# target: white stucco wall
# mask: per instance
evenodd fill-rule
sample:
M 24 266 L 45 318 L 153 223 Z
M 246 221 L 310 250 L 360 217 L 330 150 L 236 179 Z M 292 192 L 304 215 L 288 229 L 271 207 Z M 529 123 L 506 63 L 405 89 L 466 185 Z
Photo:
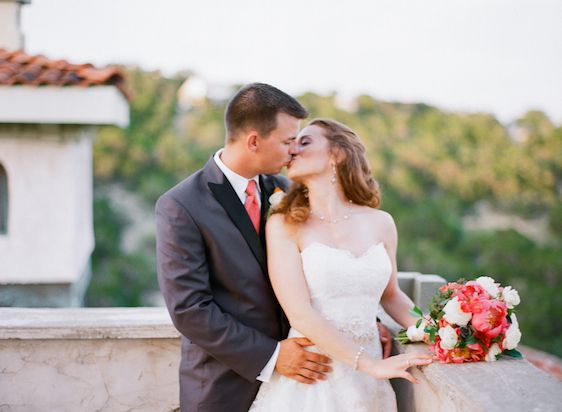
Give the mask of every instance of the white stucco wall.
M 89 125 L 114 124 L 125 128 L 129 121 L 129 108 L 127 100 L 116 87 L 100 85 L 93 87 L 72 87 L 11 85 L 0 87 L 0 123 L 31 124 L 78 124 Z
M 23 47 L 23 37 L 20 31 L 20 13 L 21 5 L 15 1 L 0 1 L 0 48 L 4 48 L 10 50 L 15 50 Z
M 0 125 L 0 161 L 6 169 L 8 180 L 9 206 L 8 233 L 0 236 L 0 284 L 51 283 L 74 282 L 82 275 L 94 246 L 92 206 L 92 141 L 93 129 L 76 126 L 42 125 Z

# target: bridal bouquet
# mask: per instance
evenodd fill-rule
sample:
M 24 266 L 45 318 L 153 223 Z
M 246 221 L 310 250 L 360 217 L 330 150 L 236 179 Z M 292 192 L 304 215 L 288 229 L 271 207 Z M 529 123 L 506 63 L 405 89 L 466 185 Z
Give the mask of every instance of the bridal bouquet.
M 429 344 L 437 359 L 449 363 L 458 363 L 480 361 L 494 361 L 501 355 L 521 357 L 516 348 L 521 338 L 518 322 L 513 308 L 520 303 L 518 292 L 510 286 L 502 287 L 490 277 L 482 276 L 473 281 L 460 280 L 446 284 L 440 288 L 429 307 L 429 315 L 424 315 L 418 307 L 414 307 L 412 314 L 420 317 L 415 326 L 400 331 L 396 339 L 403 344 L 423 340 Z

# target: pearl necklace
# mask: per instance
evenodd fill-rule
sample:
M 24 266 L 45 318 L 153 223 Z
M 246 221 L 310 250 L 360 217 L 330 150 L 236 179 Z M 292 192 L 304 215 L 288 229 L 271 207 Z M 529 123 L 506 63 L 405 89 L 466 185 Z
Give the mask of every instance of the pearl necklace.
M 344 214 L 341 218 L 330 219 L 311 210 L 310 209 L 310 214 L 318 218 L 321 222 L 335 224 L 349 219 L 349 213 Z M 349 200 L 350 205 L 352 202 L 353 204 L 352 200 Z M 349 205 L 347 208 L 349 212 Z

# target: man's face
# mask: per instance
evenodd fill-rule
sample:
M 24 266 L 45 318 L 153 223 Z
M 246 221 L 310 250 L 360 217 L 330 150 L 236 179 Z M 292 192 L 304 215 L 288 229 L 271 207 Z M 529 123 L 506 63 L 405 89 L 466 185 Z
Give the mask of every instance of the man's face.
M 268 174 L 275 174 L 280 172 L 282 168 L 288 165 L 297 149 L 296 139 L 300 126 L 300 120 L 282 112 L 277 114 L 277 127 L 265 138 L 259 138 L 259 144 L 257 152 L 260 156 L 258 161 L 259 173 Z

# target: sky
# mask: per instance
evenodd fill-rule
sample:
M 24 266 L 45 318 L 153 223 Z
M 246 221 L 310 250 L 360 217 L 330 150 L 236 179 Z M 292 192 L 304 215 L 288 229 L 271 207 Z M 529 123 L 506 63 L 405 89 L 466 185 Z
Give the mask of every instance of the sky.
M 211 83 L 236 84 L 258 81 L 272 84 L 294 95 L 309 91 L 325 94 L 336 92 L 346 97 L 365 93 L 382 100 L 428 103 L 446 110 L 494 113 L 503 123 L 509 123 L 531 109 L 543 110 L 555 123 L 562 124 L 562 0 L 267 0 L 157 0 L 33 0 L 22 8 L 22 22 L 26 52 L 43 54 L 54 59 L 63 58 L 76 63 L 90 62 L 102 66 L 114 63 L 137 65 L 169 75 L 190 69 Z

